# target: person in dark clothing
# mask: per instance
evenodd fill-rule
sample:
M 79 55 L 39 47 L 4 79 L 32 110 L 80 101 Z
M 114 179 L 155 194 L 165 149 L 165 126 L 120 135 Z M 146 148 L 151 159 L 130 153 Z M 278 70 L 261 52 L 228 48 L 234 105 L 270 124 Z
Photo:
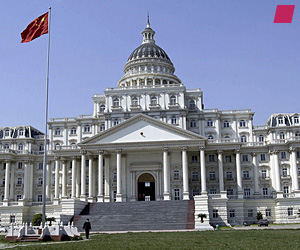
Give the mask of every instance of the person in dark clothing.
M 85 230 L 86 238 L 87 239 L 89 239 L 89 233 L 91 229 L 91 222 L 90 224 L 89 219 L 86 219 L 85 224 L 84 222 L 83 229 Z

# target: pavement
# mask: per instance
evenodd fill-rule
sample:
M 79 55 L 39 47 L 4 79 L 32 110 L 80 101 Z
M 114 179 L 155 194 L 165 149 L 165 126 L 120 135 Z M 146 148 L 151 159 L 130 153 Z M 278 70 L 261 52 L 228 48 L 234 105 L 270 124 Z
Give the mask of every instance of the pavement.
M 258 225 L 245 226 L 233 227 L 233 229 L 238 230 L 251 230 L 255 229 L 259 230 L 266 229 L 300 229 L 300 224 L 283 224 L 275 225 L 277 224 L 272 224 L 268 226 L 269 227 L 263 226 L 259 227 Z

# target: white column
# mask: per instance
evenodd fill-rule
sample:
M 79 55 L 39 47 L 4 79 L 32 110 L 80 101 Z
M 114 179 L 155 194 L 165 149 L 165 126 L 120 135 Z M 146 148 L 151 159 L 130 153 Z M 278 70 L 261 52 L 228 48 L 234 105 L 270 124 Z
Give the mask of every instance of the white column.
M 252 158 L 253 170 L 254 186 L 254 194 L 258 194 L 260 193 L 259 190 L 258 175 L 257 159 L 257 155 L 256 153 L 252 153 Z
M 66 199 L 67 197 L 67 161 L 65 160 L 63 161 L 62 162 L 62 198 Z
M 80 198 L 82 201 L 86 201 L 86 151 L 82 151 L 81 154 L 81 193 Z
M 236 150 L 236 164 L 237 180 L 237 186 L 238 196 L 239 198 L 243 198 L 242 180 L 241 165 L 240 154 L 240 150 Z
M 88 168 L 89 176 L 89 186 L 88 184 L 89 190 L 89 202 L 93 202 L 93 195 L 94 197 L 93 190 L 93 160 L 94 156 L 92 155 L 93 156 L 89 156 L 89 170 Z
M 14 200 L 14 194 L 15 180 L 14 176 L 15 168 L 15 163 L 13 164 L 12 162 L 11 167 L 11 171 L 9 172 L 11 172 L 10 187 L 10 200 Z
M 10 176 L 10 161 L 6 161 L 5 177 L 5 184 L 4 197 L 4 201 L 8 201 L 9 199 L 9 192 Z
M 163 148 L 163 167 L 164 185 L 164 190 L 163 197 L 164 195 L 164 200 L 170 200 L 170 177 L 168 153 L 168 148 Z
M 200 164 L 201 170 L 200 168 L 201 172 L 201 194 L 203 195 L 207 195 L 206 178 L 206 174 L 205 157 L 205 150 L 204 152 L 205 148 L 204 147 L 200 147 Z
M 122 191 L 121 189 L 122 193 L 122 200 L 125 201 L 126 201 L 127 194 L 126 189 L 127 191 L 127 180 L 126 176 L 127 178 L 126 163 L 126 155 L 123 154 L 122 157 Z
M 55 160 L 55 191 L 54 198 L 57 199 L 59 198 L 59 163 L 60 165 L 59 157 L 56 157 Z
M 27 161 L 25 161 L 24 164 L 24 187 L 23 200 L 27 200 L 28 198 L 28 192 L 29 188 L 28 186 L 29 182 L 28 181 L 28 166 L 29 162 Z
M 291 154 L 290 157 L 290 161 L 292 169 L 292 183 L 293 191 L 298 190 L 299 190 L 299 184 L 298 175 L 297 160 L 296 153 L 297 149 L 295 148 L 291 148 L 290 150 Z
M 276 192 L 280 192 L 281 190 L 280 172 L 279 164 L 278 153 L 280 152 L 276 151 L 271 152 L 275 155 L 273 157 L 274 161 L 274 168 L 275 176 L 274 174 L 275 180 L 275 188 Z
M 220 192 L 223 192 L 224 190 L 224 179 L 223 164 L 223 159 L 222 150 L 219 150 L 218 153 L 218 159 L 219 175 L 219 186 Z
M 110 202 L 110 158 L 108 157 L 106 158 L 105 159 L 105 191 L 104 202 Z
M 81 142 L 82 140 L 82 129 L 80 121 L 77 126 L 77 132 L 76 130 L 77 134 L 78 142 Z
M 29 200 L 32 201 L 33 199 L 33 181 L 34 183 L 33 178 L 33 163 L 29 162 Z
M 51 163 L 52 162 L 48 161 L 46 167 L 46 178 L 47 176 L 46 181 L 46 201 L 49 201 L 51 197 L 50 198 L 51 193 L 50 195 L 51 185 Z
M 121 154 L 122 150 L 120 149 L 118 150 L 117 151 L 117 187 L 116 202 L 122 202 L 122 158 Z
M 103 166 L 104 168 L 103 163 L 103 157 L 104 151 L 99 151 L 98 154 L 98 202 L 102 202 L 104 201 L 103 192 Z
M 77 168 L 76 175 L 76 198 L 80 198 L 80 194 L 81 190 L 80 191 L 81 177 L 81 169 L 80 164 L 79 166 L 76 160 L 76 170 Z
M 183 200 L 189 200 L 189 184 L 188 179 L 189 181 L 188 174 L 188 170 L 187 153 L 187 147 L 183 147 L 182 150 L 182 163 L 183 181 Z
M 77 163 L 76 156 L 73 156 L 72 159 L 72 184 L 71 197 L 74 198 L 76 197 L 76 179 L 77 167 Z
M 137 172 L 134 171 L 130 172 L 131 176 L 131 196 L 130 201 L 136 201 L 136 178 L 135 180 L 136 173 Z

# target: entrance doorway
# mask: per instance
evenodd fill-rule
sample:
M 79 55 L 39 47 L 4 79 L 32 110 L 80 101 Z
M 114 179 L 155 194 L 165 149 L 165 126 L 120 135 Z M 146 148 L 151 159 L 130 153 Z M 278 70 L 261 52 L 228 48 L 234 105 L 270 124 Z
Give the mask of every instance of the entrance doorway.
M 154 201 L 155 199 L 155 180 L 153 176 L 151 174 L 145 173 L 140 176 L 138 180 L 138 201 Z

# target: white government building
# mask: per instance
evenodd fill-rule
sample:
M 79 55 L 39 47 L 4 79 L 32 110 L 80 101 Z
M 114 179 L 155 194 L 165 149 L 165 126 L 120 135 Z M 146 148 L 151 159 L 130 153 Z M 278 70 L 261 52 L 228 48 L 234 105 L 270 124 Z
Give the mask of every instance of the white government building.
M 255 221 L 257 212 L 261 212 L 265 218 L 276 223 L 292 223 L 299 222 L 300 200 L 299 180 L 300 172 L 300 130 L 299 113 L 272 114 L 264 126 L 253 126 L 254 111 L 249 110 L 232 110 L 204 109 L 203 93 L 200 89 L 188 89 L 174 73 L 175 68 L 166 52 L 155 43 L 154 34 L 149 23 L 142 33 L 143 43 L 131 53 L 124 67 L 124 75 L 118 83 L 118 87 L 107 88 L 103 94 L 96 94 L 92 97 L 94 105 L 93 114 L 69 118 L 54 118 L 49 120 L 49 127 L 46 195 L 47 203 L 47 215 L 63 220 L 79 213 L 88 202 L 125 202 L 161 200 L 187 200 L 196 198 L 196 211 L 208 211 L 210 223 L 238 224 Z M 43 145 L 44 133 L 30 126 L 0 127 L 0 199 L 0 208 L 1 224 L 30 221 L 33 215 L 40 212 L 42 203 Z

